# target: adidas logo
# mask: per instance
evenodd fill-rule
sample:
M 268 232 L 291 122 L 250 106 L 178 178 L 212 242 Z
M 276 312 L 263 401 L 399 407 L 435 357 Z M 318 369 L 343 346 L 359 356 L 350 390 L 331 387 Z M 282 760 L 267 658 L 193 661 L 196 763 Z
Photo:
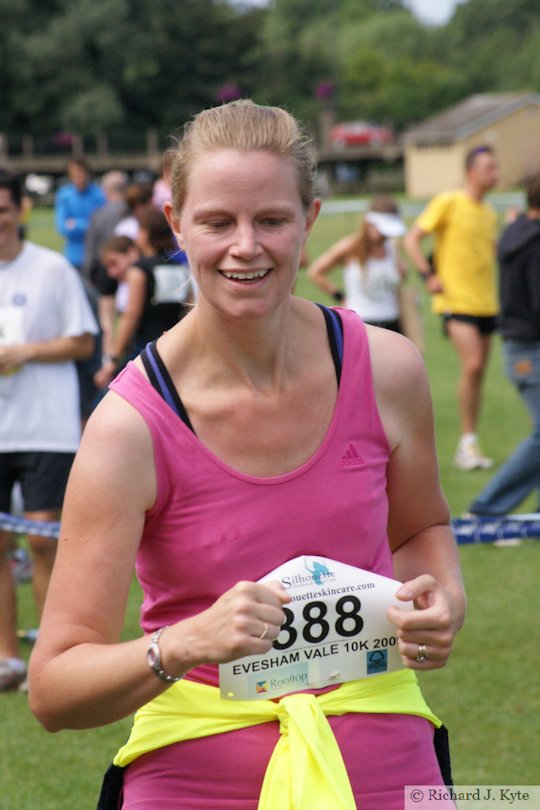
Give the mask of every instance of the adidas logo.
M 353 443 L 349 443 L 349 444 L 339 463 L 343 467 L 358 467 L 363 465 L 364 463 L 363 459 L 359 456 L 357 451 Z

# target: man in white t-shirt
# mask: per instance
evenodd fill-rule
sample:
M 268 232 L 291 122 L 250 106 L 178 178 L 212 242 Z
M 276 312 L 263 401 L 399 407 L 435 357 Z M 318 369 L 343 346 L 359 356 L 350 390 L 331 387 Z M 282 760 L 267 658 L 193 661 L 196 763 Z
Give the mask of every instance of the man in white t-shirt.
M 18 481 L 22 492 L 25 517 L 41 521 L 58 521 L 68 475 L 80 437 L 79 385 L 74 361 L 90 357 L 98 328 L 77 272 L 60 253 L 20 240 L 21 188 L 19 180 L 8 172 L 0 169 L 0 512 L 9 512 L 13 486 Z M 9 533 L 0 529 L 0 690 L 14 688 L 24 681 L 27 669 L 19 656 L 16 631 L 16 595 L 8 558 Z M 33 582 L 37 611 L 41 613 L 55 556 L 56 541 L 49 537 L 29 535 L 28 540 L 33 562 Z

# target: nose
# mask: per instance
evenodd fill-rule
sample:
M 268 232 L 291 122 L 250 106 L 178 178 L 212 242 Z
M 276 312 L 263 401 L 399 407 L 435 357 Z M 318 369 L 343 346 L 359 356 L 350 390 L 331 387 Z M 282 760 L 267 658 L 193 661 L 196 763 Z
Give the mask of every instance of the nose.
M 234 236 L 234 240 L 231 249 L 231 253 L 236 256 L 245 260 L 249 260 L 260 253 L 262 249 L 259 242 L 256 229 L 252 223 L 244 223 L 237 226 Z

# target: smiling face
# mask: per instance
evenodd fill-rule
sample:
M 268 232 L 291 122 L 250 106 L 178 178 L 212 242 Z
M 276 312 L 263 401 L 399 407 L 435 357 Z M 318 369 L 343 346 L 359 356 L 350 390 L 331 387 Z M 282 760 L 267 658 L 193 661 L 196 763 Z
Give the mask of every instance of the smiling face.
M 233 149 L 220 149 L 206 152 L 195 159 L 190 167 L 187 191 L 182 209 L 176 216 L 169 204 L 165 210 L 173 230 L 186 252 L 200 294 L 199 303 L 202 307 L 209 305 L 231 317 L 256 318 L 271 313 L 288 298 L 296 275 L 302 247 L 319 210 L 319 201 L 314 201 L 306 212 L 301 201 L 296 170 L 291 158 L 263 150 L 241 151 Z

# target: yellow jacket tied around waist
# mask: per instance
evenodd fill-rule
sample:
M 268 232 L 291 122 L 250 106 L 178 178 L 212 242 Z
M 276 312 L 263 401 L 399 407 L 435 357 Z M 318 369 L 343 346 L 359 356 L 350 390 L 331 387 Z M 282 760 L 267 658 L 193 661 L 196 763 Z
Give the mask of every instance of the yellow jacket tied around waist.
M 277 720 L 280 725 L 280 736 L 267 767 L 258 807 L 265 810 L 357 810 L 349 780 L 338 745 L 326 716 L 356 712 L 410 714 L 424 717 L 438 727 L 442 724 L 431 712 L 424 700 L 412 670 L 404 670 L 347 683 L 334 690 L 318 695 L 299 693 L 286 696 L 278 700 L 242 701 L 229 701 L 222 699 L 217 688 L 186 680 L 180 681 L 156 698 L 145 705 L 136 713 L 130 738 L 115 757 L 114 764 L 123 767 L 145 753 L 183 740 L 200 738 Z

